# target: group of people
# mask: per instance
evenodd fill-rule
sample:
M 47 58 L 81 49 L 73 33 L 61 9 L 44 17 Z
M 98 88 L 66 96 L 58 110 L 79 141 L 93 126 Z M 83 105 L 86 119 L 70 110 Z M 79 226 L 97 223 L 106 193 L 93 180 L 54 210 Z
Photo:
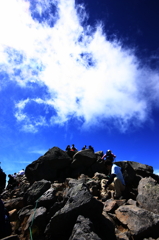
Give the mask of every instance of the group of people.
M 78 151 L 77 148 L 76 149 L 74 144 L 72 144 L 71 148 L 70 145 L 67 145 L 66 150 L 67 152 L 71 151 L 76 152 Z
M 70 145 L 67 145 L 66 149 L 64 149 L 68 152 L 71 151 L 76 152 L 79 150 L 74 146 L 76 145 L 72 144 L 71 148 Z M 85 145 L 84 145 L 81 150 L 86 150 L 86 149 L 92 150 L 94 153 L 94 149 L 90 144 L 87 149 L 87 146 Z

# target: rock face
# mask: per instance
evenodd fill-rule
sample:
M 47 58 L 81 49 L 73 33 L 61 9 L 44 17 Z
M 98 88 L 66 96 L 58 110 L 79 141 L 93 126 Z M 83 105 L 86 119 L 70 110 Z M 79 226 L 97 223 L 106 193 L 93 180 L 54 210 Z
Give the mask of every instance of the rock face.
M 157 181 L 150 177 L 148 178 L 144 178 L 139 182 L 138 189 L 137 201 L 140 207 L 144 208 L 148 210 L 157 214 L 159 214 L 159 184 L 157 184 Z
M 153 173 L 153 167 L 135 162 L 126 161 L 114 162 L 122 168 L 125 180 L 127 184 L 125 193 L 123 195 L 123 199 L 113 199 L 113 195 L 109 195 L 109 199 L 102 199 L 101 190 L 101 180 L 106 177 L 106 172 L 103 159 L 101 161 L 102 151 L 95 153 L 89 150 L 85 150 L 70 154 L 56 147 L 52 147 L 46 154 L 27 166 L 25 171 L 25 175 L 18 177 L 17 181 L 19 182 L 18 186 L 11 190 L 3 190 L 1 197 L 6 208 L 9 212 L 12 229 L 12 234 L 4 239 L 29 240 L 29 239 L 40 240 L 89 240 L 147 240 L 159 239 L 159 177 Z

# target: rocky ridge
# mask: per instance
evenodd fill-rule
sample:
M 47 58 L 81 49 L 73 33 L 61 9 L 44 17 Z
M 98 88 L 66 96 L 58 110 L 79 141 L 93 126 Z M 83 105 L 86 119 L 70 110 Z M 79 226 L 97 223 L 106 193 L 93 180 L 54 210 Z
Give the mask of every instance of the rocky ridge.
M 126 189 L 121 200 L 117 200 L 112 198 L 102 201 L 100 183 L 103 178 L 106 178 L 106 172 L 103 159 L 101 161 L 102 151 L 96 152 L 89 150 L 84 150 L 76 152 L 66 152 L 57 147 L 53 147 L 41 157 L 27 166 L 25 170 L 25 175 L 16 178 L 20 185 L 12 190 L 5 190 L 0 194 L 5 206 L 9 212 L 12 229 L 12 235 L 3 239 L 22 240 L 84 240 L 134 240 L 159 239 L 159 176 L 153 173 L 153 167 L 136 162 L 128 161 L 114 162 L 122 168 L 123 173 L 126 183 Z

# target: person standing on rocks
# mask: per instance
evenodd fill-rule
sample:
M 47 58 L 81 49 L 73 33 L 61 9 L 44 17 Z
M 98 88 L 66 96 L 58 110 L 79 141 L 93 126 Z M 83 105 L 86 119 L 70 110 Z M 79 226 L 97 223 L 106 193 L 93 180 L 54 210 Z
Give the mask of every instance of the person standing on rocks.
M 76 149 L 74 144 L 72 144 L 71 151 L 73 151 L 77 152 L 78 151 L 77 148 Z
M 90 151 L 91 149 L 94 153 L 94 149 L 90 144 L 88 148 L 89 148 Z
M 103 198 L 109 198 L 110 196 L 111 190 L 115 191 L 114 192 L 114 198 L 119 199 L 122 195 L 122 194 L 125 189 L 125 181 L 120 167 L 114 164 L 113 164 L 111 160 L 106 160 L 105 163 L 106 170 L 110 173 L 109 179 L 103 179 L 101 182 L 101 196 L 103 196 Z
M 117 156 L 113 154 L 111 150 L 107 150 L 106 154 L 101 158 L 104 160 L 111 160 L 113 162 L 116 157 Z
M 85 146 L 81 149 L 84 150 L 88 147 L 85 145 L 83 145 Z
M 71 150 L 70 145 L 67 145 L 66 150 L 68 152 Z

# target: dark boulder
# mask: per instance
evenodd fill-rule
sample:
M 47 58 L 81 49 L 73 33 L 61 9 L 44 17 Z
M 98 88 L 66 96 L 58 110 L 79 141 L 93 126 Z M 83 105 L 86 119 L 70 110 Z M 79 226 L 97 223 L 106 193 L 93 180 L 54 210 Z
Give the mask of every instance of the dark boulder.
M 66 152 L 57 147 L 53 147 L 37 160 L 33 162 L 26 167 L 25 174 L 27 178 L 30 182 L 38 181 L 42 179 L 53 181 L 53 180 L 57 180 L 60 176 L 61 173 L 59 172 L 70 166 L 71 160 L 71 159 Z
M 95 161 L 96 163 L 96 159 L 97 159 L 95 154 L 92 150 L 86 149 L 87 150 L 82 150 L 78 152 L 73 156 L 73 160 L 71 164 L 72 174 L 73 177 L 77 177 L 81 174 L 83 174 L 81 173 L 89 175 L 92 173 L 88 170 L 90 170 L 90 168 Z

